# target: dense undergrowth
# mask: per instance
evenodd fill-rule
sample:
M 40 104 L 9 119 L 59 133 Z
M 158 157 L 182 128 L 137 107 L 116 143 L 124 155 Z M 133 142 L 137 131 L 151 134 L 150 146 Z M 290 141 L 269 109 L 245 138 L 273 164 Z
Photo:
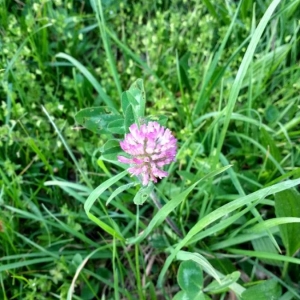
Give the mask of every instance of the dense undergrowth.
M 0 1 L 0 74 L 1 78 L 0 145 L 0 299 L 67 299 L 68 290 L 74 299 L 171 299 L 179 290 L 177 276 L 180 260 L 187 259 L 186 253 L 201 254 L 223 276 L 238 270 L 241 274 L 236 286 L 213 293 L 206 292 L 207 299 L 249 299 L 264 289 L 272 291 L 264 299 L 300 299 L 299 219 L 279 219 L 285 217 L 300 218 L 297 187 L 300 176 L 300 137 L 299 0 L 281 1 L 265 22 L 261 37 L 255 29 L 270 5 L 279 1 L 223 1 L 219 0 L 193 1 L 101 1 L 36 1 Z M 121 94 L 138 78 L 143 78 L 146 92 L 146 116 L 168 116 L 168 125 L 178 140 L 177 161 L 169 168 L 170 176 L 157 184 L 157 192 L 163 203 L 169 202 L 202 177 L 227 165 L 233 165 L 221 174 L 200 182 L 170 215 L 185 237 L 195 231 L 191 238 L 179 247 L 183 252 L 176 259 L 167 260 L 181 241 L 165 222 L 156 228 L 140 243 L 127 243 L 111 236 L 90 220 L 84 212 L 83 205 L 93 188 L 122 171 L 119 166 L 101 159 L 101 148 L 110 136 L 94 134 L 75 123 L 74 116 L 79 110 L 88 107 L 107 105 L 120 112 Z M 132 238 L 145 228 L 158 211 L 149 200 L 138 211 L 132 200 L 137 190 L 135 186 L 120 194 L 106 208 L 105 203 L 115 188 L 131 181 L 126 177 L 103 193 L 93 209 L 97 217 L 105 223 L 116 225 L 124 238 Z M 246 199 L 244 204 L 232 210 L 220 210 L 221 216 L 213 220 L 212 213 L 237 199 Z M 204 271 L 204 288 L 212 281 L 212 275 Z M 88 257 L 87 261 L 77 275 L 75 270 Z M 252 42 L 255 50 L 253 57 L 248 50 Z M 245 288 L 251 291 L 241 296 Z M 244 72 L 243 80 L 239 82 L 239 77 Z M 249 201 L 246 195 L 255 195 Z M 263 282 L 270 285 L 260 287 Z

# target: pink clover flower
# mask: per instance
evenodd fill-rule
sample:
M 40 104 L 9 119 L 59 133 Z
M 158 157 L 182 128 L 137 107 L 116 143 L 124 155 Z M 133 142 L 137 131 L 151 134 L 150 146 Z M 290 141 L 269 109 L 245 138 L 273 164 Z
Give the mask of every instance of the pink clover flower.
M 177 141 L 169 129 L 162 126 L 156 122 L 149 122 L 146 124 L 141 124 L 139 128 L 137 124 L 132 124 L 129 128 L 130 133 L 126 134 L 124 140 L 119 143 L 123 151 L 127 153 L 131 157 L 118 156 L 118 161 L 122 163 L 129 164 L 128 172 L 131 174 L 140 178 L 144 186 L 148 185 L 149 181 L 157 182 L 157 178 L 162 178 L 168 176 L 168 173 L 161 168 L 165 166 L 176 160 L 175 159 L 177 148 Z

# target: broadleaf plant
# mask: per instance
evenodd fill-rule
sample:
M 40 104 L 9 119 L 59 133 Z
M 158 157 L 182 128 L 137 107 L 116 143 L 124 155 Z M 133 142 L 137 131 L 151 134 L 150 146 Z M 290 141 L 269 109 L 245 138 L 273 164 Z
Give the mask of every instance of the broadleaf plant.
M 119 186 L 111 195 L 106 203 L 108 205 L 115 197 L 124 192 L 129 188 L 141 183 L 141 187 L 133 198 L 133 203 L 137 205 L 142 205 L 148 198 L 155 198 L 154 202 L 159 209 L 161 206 L 155 195 L 153 183 L 157 183 L 157 178 L 167 177 L 168 173 L 161 168 L 165 165 L 175 161 L 176 151 L 176 140 L 169 129 L 164 127 L 167 119 L 166 116 L 157 116 L 154 118 L 149 117 L 145 118 L 145 100 L 146 102 L 143 80 L 139 79 L 132 84 L 128 90 L 122 93 L 121 100 L 121 106 L 124 117 L 120 114 L 114 113 L 107 107 L 99 107 L 87 108 L 80 111 L 74 116 L 77 123 L 97 134 L 104 134 L 109 137 L 100 150 L 102 154 L 100 160 L 110 162 L 126 168 L 126 163 L 132 166 L 127 170 L 131 175 L 135 175 L 138 180 Z M 109 179 L 98 186 L 90 195 L 85 203 L 85 210 L 89 218 L 93 221 L 105 231 L 118 239 L 123 240 L 122 236 L 115 224 L 108 225 L 90 212 L 92 206 L 112 184 L 116 184 L 126 173 L 123 172 Z M 166 216 L 166 220 L 175 231 L 179 232 L 179 230 L 173 222 Z M 126 133 L 123 142 L 117 137 Z M 124 150 L 127 156 L 121 156 Z
M 293 189 L 289 189 L 276 194 L 275 197 L 275 210 L 277 218 L 284 217 L 296 217 L 300 218 L 300 196 L 298 192 Z M 290 224 L 285 224 L 279 225 L 280 233 L 285 247 L 289 256 L 293 256 L 300 248 L 300 238 L 299 240 L 300 232 L 300 223 L 292 223 Z

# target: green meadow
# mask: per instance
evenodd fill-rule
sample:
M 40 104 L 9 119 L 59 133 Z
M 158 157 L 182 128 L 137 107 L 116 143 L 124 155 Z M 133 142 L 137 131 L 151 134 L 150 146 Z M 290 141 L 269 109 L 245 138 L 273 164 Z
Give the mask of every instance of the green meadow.
M 0 0 L 0 299 L 41 300 L 65 299 L 84 300 L 164 300 L 271 300 L 300 299 L 300 50 L 300 0 L 183 0 L 125 1 L 117 0 Z M 146 122 L 155 120 L 171 130 L 177 141 L 177 159 L 163 169 L 170 175 L 145 188 L 117 159 L 117 154 L 122 153 L 119 144 L 133 122 Z

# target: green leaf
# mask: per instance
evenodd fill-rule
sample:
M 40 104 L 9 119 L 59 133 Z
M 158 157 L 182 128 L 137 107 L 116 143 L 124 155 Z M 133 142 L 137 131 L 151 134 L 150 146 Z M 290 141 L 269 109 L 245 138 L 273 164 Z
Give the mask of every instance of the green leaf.
M 100 286 L 97 280 L 95 280 L 89 279 L 88 284 L 82 286 L 81 289 L 81 299 L 90 300 L 95 299 L 95 297 L 98 293 Z
M 185 291 L 180 291 L 174 296 L 172 300 L 207 300 L 211 299 L 207 296 L 201 291 L 200 291 L 196 294 L 192 294 Z
M 154 185 L 151 183 L 149 185 L 145 187 L 141 187 L 140 189 L 135 196 L 133 202 L 137 205 L 141 205 L 149 198 L 150 194 L 153 190 L 154 189 Z
M 221 258 L 223 259 L 217 258 L 210 258 L 209 261 L 214 268 L 219 271 L 223 273 L 224 274 L 229 275 L 237 270 L 233 262 L 228 258 Z
M 101 153 L 102 151 L 102 156 L 105 160 L 116 161 L 117 161 L 117 156 L 121 154 L 123 154 L 123 152 L 120 147 L 119 142 L 119 141 L 115 139 L 110 139 L 112 140 L 108 140 L 100 149 Z
M 238 249 L 228 248 L 227 251 L 234 254 L 241 255 L 248 257 L 253 257 L 261 259 L 268 259 L 291 263 L 295 264 L 300 265 L 300 259 L 280 254 L 265 252 L 261 252 L 248 250 Z
M 228 98 L 228 102 L 226 108 L 226 114 L 224 120 L 223 125 L 218 141 L 216 156 L 214 157 L 219 157 L 222 148 L 225 140 L 231 119 L 232 114 L 236 104 L 244 79 L 253 57 L 257 46 L 266 27 L 271 18 L 273 13 L 280 2 L 280 0 L 273 0 L 264 14 L 259 23 L 257 27 L 252 34 L 251 39 L 241 63 L 234 81 L 230 89 L 230 93 Z M 194 112 L 197 113 L 195 109 Z
M 159 276 L 157 285 L 162 288 L 163 279 L 171 263 L 176 256 L 180 249 L 187 246 L 194 236 L 200 232 L 206 227 L 215 221 L 245 205 L 251 204 L 258 199 L 266 197 L 271 194 L 275 194 L 284 190 L 289 189 L 300 184 L 300 179 L 293 180 L 289 180 L 264 188 L 246 196 L 243 196 L 220 207 L 211 212 L 198 221 L 190 230 L 178 244 L 166 260 L 161 272 Z M 170 203 L 174 201 L 173 199 L 163 207 L 160 212 Z M 153 218 L 149 225 L 155 220 Z M 144 232 L 140 235 L 142 236 L 146 233 Z M 135 239 L 138 240 L 142 238 L 140 237 Z M 198 182 L 192 185 L 194 187 Z M 271 256 L 276 258 L 276 255 Z M 178 198 L 181 194 L 177 196 Z M 291 261 L 291 258 L 288 260 Z M 148 227 L 145 231 L 147 231 Z
M 282 217 L 271 218 L 273 219 L 264 220 L 263 222 L 256 224 L 252 227 L 246 230 L 247 233 L 257 233 L 266 232 L 266 230 L 271 228 L 276 227 L 279 225 L 290 223 L 300 223 L 300 218 L 289 217 L 285 217 L 281 218 Z
M 134 122 L 135 124 L 135 118 L 133 110 L 132 105 L 128 105 L 128 107 L 127 107 L 124 115 L 125 117 L 124 125 L 125 127 L 125 131 L 128 132 L 129 132 L 128 127 L 129 129 L 129 126 L 133 124 Z
M 174 296 L 172 300 L 189 300 L 187 293 L 183 291 L 178 292 L 175 296 Z
M 132 104 L 138 118 L 142 118 L 144 117 L 145 109 L 145 102 L 146 102 L 144 86 L 143 81 L 142 79 L 137 79 L 130 87 L 128 91 L 132 96 L 135 100 L 134 102 L 136 103 L 130 103 Z M 133 99 L 131 98 L 130 98 L 131 100 Z
M 148 122 L 151 121 L 155 121 L 159 123 L 161 125 L 166 127 L 168 119 L 168 117 L 164 115 L 161 115 L 157 116 L 149 116 L 144 119 Z
M 262 237 L 255 239 L 251 240 L 254 250 L 258 252 L 263 252 L 273 254 L 277 254 L 278 252 L 277 248 L 274 245 L 268 236 L 262 236 Z M 266 264 L 269 264 L 275 266 L 280 266 L 283 264 L 282 263 L 276 260 L 266 259 L 261 259 L 262 262 Z
M 106 206 L 107 205 L 118 195 L 124 191 L 130 189 L 128 188 L 132 187 L 138 183 L 133 182 L 133 183 L 126 184 L 121 186 L 114 191 L 110 196 L 106 202 Z
M 71 63 L 86 77 L 93 86 L 105 104 L 109 106 L 113 112 L 117 113 L 116 105 L 110 98 L 106 93 L 99 83 L 91 73 L 87 70 L 85 66 L 84 66 L 78 61 L 69 55 L 64 53 L 57 53 L 56 57 L 65 59 L 69 61 Z
M 254 61 L 251 67 L 251 72 L 248 68 L 245 78 L 244 77 L 242 88 L 248 87 L 250 80 L 252 80 L 252 84 L 256 84 L 261 82 L 262 81 L 262 76 L 266 76 L 263 80 L 267 80 L 268 76 L 270 76 L 277 67 L 286 57 L 286 56 L 290 49 L 290 45 L 289 44 L 285 44 L 274 48 L 276 49 L 272 50 L 274 51 L 269 51 Z M 264 66 L 264 68 L 270 70 L 267 72 L 266 73 L 262 72 L 262 66 Z
M 290 189 L 277 193 L 275 196 L 275 212 L 277 217 L 295 217 L 300 218 L 300 195 L 294 189 Z M 300 223 L 293 223 L 291 224 L 285 224 L 279 225 L 280 232 L 284 244 L 287 250 L 287 254 L 292 257 L 300 247 L 300 239 L 298 238 L 300 235 Z
M 129 128 L 127 127 L 134 123 L 140 124 L 140 120 L 144 118 L 145 108 L 145 93 L 144 89 L 143 80 L 139 79 L 133 83 L 128 90 L 122 93 L 122 97 L 121 102 L 123 112 L 125 119 L 125 128 Z
M 277 300 L 281 295 L 281 288 L 280 286 L 275 279 L 271 279 L 273 280 L 268 280 L 262 283 L 255 286 L 249 288 L 245 291 L 242 294 L 242 300 L 272 300 L 270 299 Z
M 118 121 L 120 122 L 117 124 L 122 124 L 123 120 L 122 116 L 118 115 L 112 114 L 112 111 L 107 107 L 91 107 L 93 108 L 88 108 L 81 110 L 75 115 L 75 119 L 77 123 L 92 131 L 97 134 L 104 133 L 108 133 L 112 132 L 108 129 L 109 124 L 111 127 L 115 126 L 117 120 Z
M 178 283 L 181 289 L 191 295 L 196 294 L 203 289 L 203 273 L 201 268 L 198 264 L 191 260 L 187 260 L 182 262 L 181 263 L 178 271 L 177 278 Z
M 185 181 L 189 180 L 191 182 L 194 180 L 195 174 L 190 172 L 184 171 L 177 171 L 176 173 L 182 177 L 182 179 L 183 177 Z
M 158 226 L 164 221 L 167 217 L 178 205 L 184 201 L 188 195 L 200 182 L 205 180 L 211 177 L 213 177 L 223 172 L 231 166 L 227 166 L 220 169 L 214 171 L 206 175 L 197 181 L 188 188 L 179 194 L 173 197 L 173 199 L 163 206 L 152 219 L 149 224 L 147 228 L 140 234 L 136 237 L 130 238 L 127 241 L 128 244 L 132 244 L 141 242 L 144 239 Z
M 266 120 L 270 123 L 274 123 L 272 122 L 276 121 L 280 114 L 279 111 L 276 106 L 272 105 L 270 105 L 266 108 L 265 112 L 265 116 Z
M 112 122 L 108 123 L 107 130 L 113 134 L 118 134 L 123 135 L 125 132 L 124 121 L 123 117 L 122 119 L 117 119 L 114 121 L 110 121 Z
M 266 128 L 261 128 L 261 142 L 264 147 L 269 150 L 269 152 L 278 163 L 282 160 L 282 158 L 279 150 L 275 142 L 274 143 L 274 138 L 264 129 Z M 274 163 L 270 160 L 268 160 L 267 163 L 267 167 L 270 169 L 274 169 Z
M 109 140 L 100 148 L 100 150 L 102 153 L 106 153 L 112 150 L 113 149 L 118 148 L 120 152 L 121 151 L 122 151 L 120 147 L 120 145 L 119 140 L 113 139 Z
M 121 240 L 125 240 L 124 239 L 121 234 L 110 226 L 105 223 L 92 214 L 90 212 L 91 209 L 96 200 L 101 196 L 104 191 L 105 191 L 111 186 L 118 181 L 127 174 L 127 171 L 123 171 L 123 172 L 109 179 L 101 184 L 95 189 L 93 190 L 89 196 L 84 204 L 84 208 L 86 213 L 89 218 L 90 219 L 105 231 L 115 237 Z
M 0 272 L 7 272 L 8 270 L 21 268 L 24 267 L 28 267 L 29 265 L 36 264 L 45 264 L 51 262 L 53 262 L 53 257 L 46 257 L 42 258 L 38 258 L 36 259 L 24 260 L 15 262 L 7 264 L 1 264 L 0 267 Z
M 121 105 L 124 116 L 125 116 L 125 113 L 127 109 L 130 104 L 130 102 L 127 96 L 126 92 L 123 92 L 121 96 Z
M 204 291 L 212 294 L 221 293 L 228 289 L 230 285 L 236 282 L 239 278 L 241 274 L 237 271 L 234 272 L 221 279 L 221 281 L 219 282 L 215 280 L 210 283 L 204 290 Z
M 82 263 L 83 259 L 81 254 L 80 253 L 76 253 L 73 258 L 72 260 L 72 264 L 73 264 L 77 267 Z
M 214 268 L 205 257 L 198 253 L 194 253 L 185 251 L 179 251 L 176 257 L 179 260 L 185 260 L 183 261 L 191 260 L 198 264 L 201 268 L 203 270 L 214 278 L 220 283 L 221 283 L 221 280 L 217 272 Z
M 73 278 L 72 282 L 69 288 L 67 296 L 67 300 L 72 300 L 73 292 L 74 292 L 76 279 L 77 279 L 80 273 L 80 272 L 83 268 L 88 260 L 96 253 L 101 250 L 101 247 L 99 247 L 93 251 L 86 257 L 81 261 L 80 265 L 78 265 L 75 275 Z M 96 286 L 94 290 L 97 290 L 98 286 L 97 288 Z M 85 297 L 84 299 L 86 299 Z
M 148 122 L 151 121 L 155 121 L 159 122 L 162 126 L 166 126 L 167 117 L 163 115 L 159 116 L 155 116 L 145 117 L 145 101 L 146 103 L 143 81 L 142 79 L 138 79 L 132 84 L 128 90 L 122 93 L 121 102 L 122 109 L 125 120 L 125 129 L 127 132 L 127 128 L 134 123 L 140 125 L 141 121 L 144 120 Z

